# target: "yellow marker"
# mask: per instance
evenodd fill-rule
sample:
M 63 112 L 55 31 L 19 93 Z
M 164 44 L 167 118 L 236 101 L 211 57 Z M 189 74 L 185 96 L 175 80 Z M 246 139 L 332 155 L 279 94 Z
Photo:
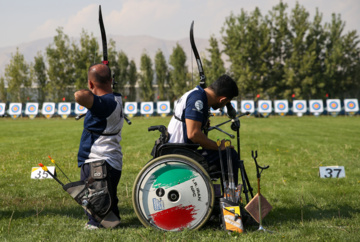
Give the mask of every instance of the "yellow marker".
M 229 147 L 231 144 L 232 143 L 228 140 L 226 140 L 225 143 L 225 147 Z
M 217 143 L 216 141 L 218 147 L 222 146 L 221 145 L 221 143 L 220 139 L 217 139 Z
M 48 157 L 51 161 L 54 165 L 55 163 L 55 162 L 49 155 Z

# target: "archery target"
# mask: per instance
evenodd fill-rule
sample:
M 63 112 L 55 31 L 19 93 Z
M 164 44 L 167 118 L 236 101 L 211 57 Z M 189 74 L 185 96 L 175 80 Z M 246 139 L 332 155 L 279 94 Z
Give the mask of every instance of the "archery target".
M 5 113 L 5 103 L 0 103 L 0 115 L 4 115 Z
M 166 114 L 170 113 L 170 102 L 168 101 L 158 101 L 157 104 L 157 113 L 160 114 Z
M 12 115 L 21 115 L 22 108 L 22 104 L 20 103 L 10 103 L 9 110 L 9 114 Z
M 131 114 L 135 115 L 137 112 L 137 102 L 125 102 L 125 114 Z
M 153 102 L 141 102 L 141 108 L 140 113 L 144 115 L 149 114 L 153 114 Z
M 254 101 L 252 100 L 242 100 L 241 103 L 241 112 L 243 113 L 250 112 L 248 113 L 253 113 L 255 112 L 255 108 Z
M 87 108 L 83 106 L 79 105 L 81 104 L 76 103 L 75 106 L 75 114 L 80 115 L 78 114 L 83 114 L 87 112 Z
M 71 111 L 71 103 L 69 102 L 61 102 L 59 103 L 58 104 L 58 108 L 57 113 L 60 115 L 70 115 Z
M 311 114 L 312 113 L 322 113 L 323 111 L 323 101 L 321 100 L 309 100 L 309 105 Z
M 258 103 L 258 112 L 261 113 L 270 113 L 272 112 L 272 108 L 271 101 L 269 100 L 259 100 Z
M 293 112 L 296 113 L 306 113 L 307 109 L 306 100 L 295 100 L 293 103 Z
M 345 112 L 358 112 L 359 110 L 358 100 L 356 99 L 344 99 L 344 102 Z
M 275 113 L 288 113 L 288 101 L 286 100 L 276 100 L 274 101 Z
M 231 102 L 232 107 L 234 108 L 236 112 L 238 112 L 238 108 L 237 101 L 233 100 Z M 227 108 L 225 105 L 224 110 L 224 112 L 227 113 Z
M 38 113 L 38 103 L 26 103 L 25 114 L 26 115 L 37 115 Z
M 327 111 L 330 112 L 340 112 L 341 110 L 341 108 L 340 99 L 329 99 L 326 101 L 327 105 Z
M 55 112 L 55 103 L 51 102 L 44 102 L 42 108 L 42 114 L 45 115 L 53 115 Z

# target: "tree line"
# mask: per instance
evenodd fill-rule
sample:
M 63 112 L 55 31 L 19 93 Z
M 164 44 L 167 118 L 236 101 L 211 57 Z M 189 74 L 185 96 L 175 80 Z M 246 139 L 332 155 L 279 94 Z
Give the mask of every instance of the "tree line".
M 230 74 L 238 84 L 240 92 L 239 99 L 251 98 L 276 99 L 309 99 L 330 97 L 335 98 L 358 98 L 360 93 L 360 56 L 359 41 L 356 29 L 344 34 L 345 23 L 341 19 L 340 15 L 332 14 L 331 23 L 322 24 L 322 15 L 317 9 L 312 21 L 308 11 L 298 3 L 288 14 L 288 5 L 281 1 L 264 16 L 258 8 L 249 13 L 243 10 L 237 15 L 232 13 L 226 18 L 222 28 L 220 42 L 212 35 L 209 40 L 209 48 L 202 55 L 205 73 L 210 83 L 223 73 Z M 63 32 L 63 28 L 59 27 L 52 43 L 47 47 L 44 56 L 40 51 L 31 63 L 27 63 L 18 48 L 6 67 L 4 75 L 0 77 L 0 100 L 21 102 L 32 101 L 73 101 L 73 91 L 87 87 L 87 69 L 92 64 L 101 62 L 100 48 L 94 36 L 83 30 L 79 42 L 73 41 Z M 108 44 L 108 59 L 116 81 L 115 92 L 121 92 L 128 102 L 139 98 L 143 101 L 166 100 L 175 100 L 198 83 L 198 74 L 190 73 L 186 64 L 187 57 L 182 47 L 177 43 L 167 61 L 160 48 L 153 59 L 144 51 L 140 60 L 140 68 L 136 67 L 135 61 L 129 59 L 124 51 L 116 51 L 115 41 L 111 39 Z M 226 69 L 224 59 L 227 63 Z

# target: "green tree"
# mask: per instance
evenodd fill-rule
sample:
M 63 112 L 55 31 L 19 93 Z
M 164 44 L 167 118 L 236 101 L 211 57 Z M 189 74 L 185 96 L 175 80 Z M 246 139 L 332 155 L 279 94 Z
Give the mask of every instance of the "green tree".
M 136 101 L 136 88 L 135 86 L 138 79 L 138 77 L 136 65 L 134 60 L 131 60 L 129 66 L 128 76 L 129 84 L 129 89 L 128 100 L 131 101 Z
M 208 51 L 210 55 L 210 59 L 203 58 L 204 60 L 204 69 L 209 84 L 216 80 L 221 75 L 225 74 L 225 71 L 224 62 L 221 57 L 221 53 L 219 48 L 217 39 L 213 36 L 211 36 L 209 42 L 210 46 L 211 47 L 206 50 Z
M 155 56 L 155 71 L 158 88 L 159 96 L 159 100 L 166 100 L 167 96 L 165 90 L 165 85 L 166 85 L 168 80 L 167 80 L 169 75 L 168 74 L 168 67 L 164 56 L 162 51 L 159 48 Z
M 0 101 L 2 102 L 6 102 L 7 100 L 7 92 L 5 86 L 5 80 L 3 76 L 1 76 L 0 79 Z
M 33 74 L 33 83 L 37 83 L 37 90 L 38 94 L 37 98 L 38 102 L 42 103 L 45 101 L 46 93 L 47 76 L 46 75 L 46 68 L 43 55 L 39 52 L 38 51 L 37 56 L 34 57 Z
M 174 99 L 180 98 L 183 93 L 187 91 L 188 87 L 187 86 L 189 79 L 188 73 L 188 69 L 186 65 L 186 55 L 182 47 L 177 43 L 175 47 L 174 46 L 173 51 L 169 58 L 170 70 L 169 87 L 170 85 L 169 92 L 169 98 L 172 100 L 176 100 Z
M 57 34 L 54 38 L 54 43 L 49 45 L 46 49 L 47 58 L 48 62 L 48 71 L 47 71 L 49 80 L 47 89 L 50 99 L 56 102 L 61 101 L 64 96 L 69 100 L 73 100 L 73 93 L 74 91 L 72 87 L 75 83 L 75 71 L 74 64 L 73 51 L 70 47 L 70 40 L 68 36 L 63 32 L 63 28 L 60 27 L 56 30 Z
M 108 64 L 112 72 L 113 78 L 114 78 L 113 83 L 113 88 L 117 89 L 113 91 L 119 90 L 117 87 L 119 86 L 114 84 L 119 82 L 119 75 L 120 69 L 119 64 L 117 60 L 117 56 L 118 54 L 116 50 L 116 42 L 112 39 L 110 39 L 108 45 L 108 58 L 109 64 Z M 103 57 L 100 58 L 103 59 Z
M 118 54 L 118 58 L 117 63 L 118 63 L 119 71 L 116 77 L 117 77 L 117 85 L 116 89 L 120 91 L 122 94 L 124 91 L 124 87 L 128 82 L 129 75 L 128 77 L 129 61 L 127 55 L 122 51 L 121 50 Z
M 29 65 L 25 62 L 24 57 L 19 51 L 17 47 L 16 52 L 12 57 L 9 64 L 5 68 L 5 77 L 8 84 L 8 92 L 10 95 L 10 101 L 22 102 L 26 101 L 27 92 L 27 88 L 31 88 L 31 82 L 29 69 Z
M 152 67 L 152 62 L 149 56 L 144 52 L 141 57 L 140 68 L 140 84 L 141 96 L 143 101 L 153 101 L 154 99 L 154 94 L 153 85 L 152 87 L 154 74 Z
M 267 63 L 270 50 L 270 31 L 265 20 L 262 16 L 259 9 L 257 7 L 249 16 L 243 9 L 238 17 L 231 14 L 226 20 L 225 25 L 221 31 L 226 34 L 222 40 L 225 47 L 224 51 L 229 57 L 231 64 L 230 71 L 240 88 L 240 95 L 252 94 L 253 99 L 257 93 L 264 93 L 267 86 L 266 79 L 267 81 L 268 70 Z
M 76 89 L 80 89 L 87 88 L 87 79 L 88 81 L 87 75 L 88 69 L 91 64 L 98 63 L 100 62 L 100 57 L 97 53 L 99 48 L 96 38 L 92 34 L 90 35 L 83 29 L 80 38 L 80 49 L 76 43 L 72 43 L 72 49 L 74 58 L 73 58 L 72 62 L 75 68 L 75 77 L 74 75 Z

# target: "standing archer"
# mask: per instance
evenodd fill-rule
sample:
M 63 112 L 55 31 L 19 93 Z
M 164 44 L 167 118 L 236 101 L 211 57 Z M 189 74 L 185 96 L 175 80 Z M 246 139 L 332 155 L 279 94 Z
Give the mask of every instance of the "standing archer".
M 124 121 L 122 100 L 120 95 L 113 93 L 112 86 L 111 70 L 106 64 L 96 64 L 91 66 L 88 71 L 88 86 L 89 90 L 80 90 L 74 93 L 76 102 L 88 109 L 84 122 L 84 129 L 81 138 L 78 156 L 78 166 L 81 167 L 81 180 L 91 179 L 91 164 L 100 161 L 105 161 L 105 166 L 107 170 L 107 178 L 108 187 L 112 202 L 111 209 L 116 216 L 120 219 L 119 211 L 118 207 L 117 188 L 121 175 L 122 165 L 122 153 L 120 144 L 121 138 L 121 131 Z M 85 226 L 86 229 L 97 229 L 99 226 L 99 221 L 87 213 L 89 220 Z

